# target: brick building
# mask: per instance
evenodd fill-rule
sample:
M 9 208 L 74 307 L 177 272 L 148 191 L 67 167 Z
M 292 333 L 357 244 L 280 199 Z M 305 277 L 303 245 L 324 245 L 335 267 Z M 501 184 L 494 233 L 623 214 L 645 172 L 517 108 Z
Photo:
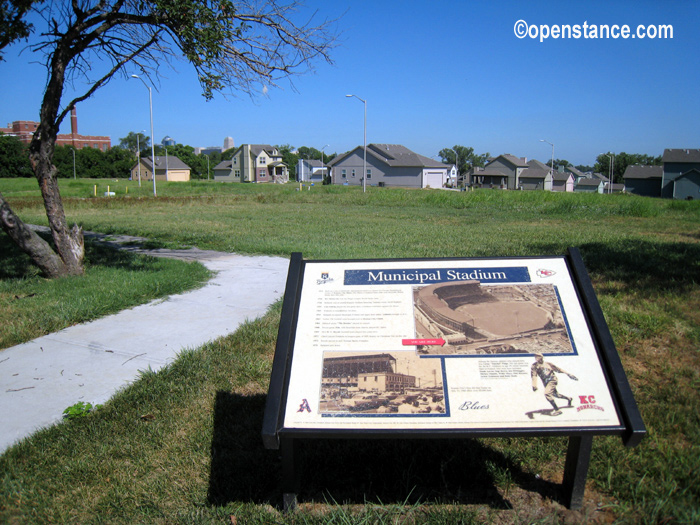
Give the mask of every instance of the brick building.
M 78 132 L 77 115 L 75 107 L 71 112 L 71 134 L 58 134 L 56 144 L 58 146 L 72 146 L 76 149 L 91 148 L 99 149 L 104 152 L 111 148 L 111 140 L 109 136 L 94 136 L 80 135 Z M 5 128 L 0 128 L 0 133 L 16 137 L 22 142 L 26 144 L 30 143 L 39 123 L 32 121 L 14 121 Z

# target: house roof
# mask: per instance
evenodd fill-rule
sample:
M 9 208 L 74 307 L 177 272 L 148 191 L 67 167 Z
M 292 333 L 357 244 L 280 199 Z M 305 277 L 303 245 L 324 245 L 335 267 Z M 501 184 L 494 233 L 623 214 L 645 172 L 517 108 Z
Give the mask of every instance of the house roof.
M 553 180 L 561 182 L 565 182 L 569 180 L 571 178 L 573 178 L 573 174 L 569 172 L 563 172 L 555 171 L 554 173 Z
M 305 163 L 311 167 L 316 167 L 320 168 L 325 166 L 325 164 L 322 164 L 321 160 L 313 159 L 299 159 L 300 161 Z
M 475 169 L 471 174 L 473 176 L 490 176 L 507 177 L 507 175 L 500 170 L 493 168 L 486 167 L 478 170 Z
M 256 156 L 260 155 L 263 151 L 269 155 L 273 155 L 278 156 L 273 153 L 276 148 L 268 144 L 249 144 L 251 153 Z M 241 148 L 244 146 L 242 144 Z
M 533 159 L 526 164 L 527 168 L 521 172 L 520 179 L 543 179 L 551 172 L 550 167 L 537 160 Z
M 593 173 L 592 176 L 595 179 L 606 182 L 610 179 L 606 176 L 600 173 Z
M 190 170 L 191 168 L 177 157 L 168 155 L 167 160 L 167 169 L 183 169 Z M 156 170 L 166 170 L 166 156 L 156 156 Z M 148 169 L 153 170 L 153 165 L 151 157 L 141 157 L 141 163 Z
M 585 178 L 578 181 L 577 186 L 585 186 L 596 187 L 601 186 L 599 185 L 603 183 L 603 181 L 597 178 L 588 179 L 590 178 Z
M 493 162 L 499 159 L 503 159 L 507 161 L 511 164 L 517 167 L 521 167 L 526 168 L 528 164 L 525 159 L 515 156 L 511 154 L 502 154 L 497 157 L 489 159 L 487 166 Z
M 449 170 L 449 165 L 443 163 L 416 153 L 401 145 L 389 144 L 377 144 L 373 143 L 367 145 L 367 154 L 370 155 L 392 167 L 410 167 L 437 168 Z M 338 156 L 326 164 L 333 167 L 359 149 L 362 154 L 362 145 L 356 148 Z
M 663 162 L 700 163 L 700 149 L 665 149 L 662 158 Z
M 624 174 L 624 179 L 642 179 L 663 178 L 663 166 L 630 165 L 628 165 Z
M 221 169 L 229 169 L 229 170 L 233 168 L 233 160 L 231 159 L 229 160 L 224 160 L 222 161 L 213 168 L 214 170 Z
M 585 174 L 576 168 L 572 166 L 569 166 L 565 168 L 565 170 L 573 174 L 576 178 L 581 178 L 585 177 Z

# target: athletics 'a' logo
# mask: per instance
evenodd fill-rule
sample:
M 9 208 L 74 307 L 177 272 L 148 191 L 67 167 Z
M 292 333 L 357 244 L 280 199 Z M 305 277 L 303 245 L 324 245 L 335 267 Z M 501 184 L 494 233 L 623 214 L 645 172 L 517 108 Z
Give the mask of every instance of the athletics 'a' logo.
M 551 270 L 545 269 L 539 269 L 535 272 L 538 277 L 545 278 L 555 276 L 556 272 Z
M 301 403 L 299 408 L 297 412 L 302 412 L 306 411 L 310 413 L 311 413 L 311 409 L 307 399 L 303 399 L 302 403 Z

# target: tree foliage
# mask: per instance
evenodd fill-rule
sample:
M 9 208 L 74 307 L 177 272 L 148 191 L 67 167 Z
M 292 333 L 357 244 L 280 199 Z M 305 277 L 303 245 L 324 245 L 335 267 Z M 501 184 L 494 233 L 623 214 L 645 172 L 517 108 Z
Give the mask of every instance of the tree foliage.
M 140 150 L 142 151 L 150 148 L 150 138 L 141 132 L 129 132 L 126 137 L 121 138 L 118 147 L 129 151 L 135 154 Z
M 444 148 L 438 153 L 443 163 L 457 166 L 458 174 L 460 177 L 473 167 L 483 167 L 486 163 L 490 155 L 489 153 L 479 154 L 475 153 L 474 148 L 456 145 L 452 148 Z
M 0 134 L 0 177 L 12 178 L 17 177 L 29 177 L 33 175 L 29 161 L 26 145 L 21 142 L 18 138 Z
M 329 53 L 335 43 L 330 20 L 313 26 L 310 21 L 298 23 L 297 4 L 281 5 L 274 1 L 190 0 L 79 0 L 32 5 L 30 0 L 0 0 L 0 48 L 29 34 L 31 28 L 24 20 L 25 13 L 34 8 L 46 23 L 38 39 L 29 45 L 32 51 L 43 56 L 48 75 L 40 110 L 40 122 L 29 146 L 30 164 L 40 186 L 55 250 L 17 217 L 0 193 L 0 225 L 49 277 L 83 273 L 84 245 L 82 231 L 78 226 L 68 227 L 57 182 L 58 171 L 53 163 L 57 137 L 61 123 L 76 104 L 90 97 L 119 73 L 126 79 L 133 70 L 152 82 L 158 78 L 160 68 L 169 66 L 176 57 L 184 57 L 195 69 L 204 97 L 210 99 L 217 92 L 243 92 L 252 96 L 286 78 L 309 71 L 315 59 L 331 62 Z M 63 100 L 66 83 L 86 87 L 71 100 Z
M 573 165 L 568 161 L 564 159 L 554 159 L 554 170 L 559 170 L 560 168 L 564 169 L 571 166 Z M 551 158 L 545 163 L 548 166 L 552 166 L 552 162 Z
M 1 50 L 18 39 L 25 39 L 29 36 L 33 26 L 24 19 L 25 16 L 35 2 L 35 0 L 0 0 L 0 61 L 4 60 Z

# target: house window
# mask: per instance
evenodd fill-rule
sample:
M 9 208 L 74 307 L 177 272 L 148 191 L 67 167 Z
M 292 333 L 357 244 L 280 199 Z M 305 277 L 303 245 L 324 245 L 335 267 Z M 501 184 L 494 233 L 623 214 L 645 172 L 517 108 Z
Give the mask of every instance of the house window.
M 342 169 L 342 172 L 341 177 L 345 179 L 346 177 L 347 179 L 347 176 L 346 169 Z
M 260 171 L 259 169 L 259 178 L 265 178 L 266 174 L 266 170 L 265 169 L 261 169 Z
M 237 157 L 233 157 L 232 162 L 233 165 L 237 165 Z
M 352 178 L 355 178 L 356 174 L 356 170 L 354 169 L 353 168 L 351 174 Z
M 234 171 L 234 177 L 236 178 L 240 178 L 240 171 L 241 170 L 237 169 L 235 170 Z
M 263 157 L 260 157 L 259 161 L 260 165 L 265 165 L 266 163 L 266 157 L 262 156 Z
M 371 179 L 372 175 L 371 169 L 367 169 L 367 179 Z

